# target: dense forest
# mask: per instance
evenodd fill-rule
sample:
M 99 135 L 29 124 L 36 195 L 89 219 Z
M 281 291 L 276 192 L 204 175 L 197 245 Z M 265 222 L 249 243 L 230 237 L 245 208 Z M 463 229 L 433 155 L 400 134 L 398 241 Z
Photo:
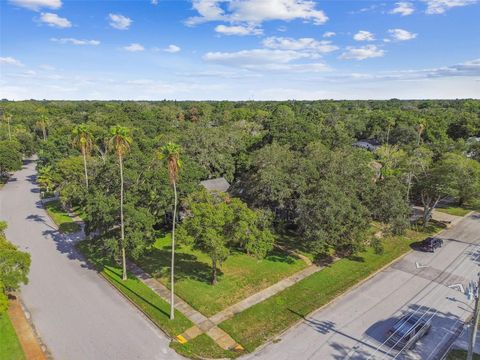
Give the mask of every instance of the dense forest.
M 385 101 L 202 102 L 25 101 L 0 103 L 1 118 L 0 139 L 0 171 L 3 175 L 20 167 L 22 158 L 38 153 L 38 180 L 45 197 L 58 192 L 63 205 L 76 210 L 86 222 L 86 230 L 96 247 L 119 259 L 124 251 L 127 257 L 138 258 L 160 233 L 171 227 L 173 219 L 178 219 L 177 240 L 192 245 L 208 254 L 213 264 L 212 282 L 216 281 L 215 271 L 234 248 L 261 259 L 271 250 L 279 234 L 287 232 L 296 240 L 290 246 L 306 249 L 319 257 L 329 254 L 343 256 L 355 253 L 370 245 L 382 248 L 367 236 L 372 221 L 382 224 L 384 231 L 401 235 L 410 225 L 411 204 L 425 208 L 421 223 L 428 225 L 433 209 L 447 199 L 463 206 L 476 206 L 480 195 L 480 100 L 410 101 L 391 100 Z M 228 195 L 208 192 L 199 185 L 202 180 L 224 177 L 231 185 Z M 174 212 L 178 193 L 178 212 Z

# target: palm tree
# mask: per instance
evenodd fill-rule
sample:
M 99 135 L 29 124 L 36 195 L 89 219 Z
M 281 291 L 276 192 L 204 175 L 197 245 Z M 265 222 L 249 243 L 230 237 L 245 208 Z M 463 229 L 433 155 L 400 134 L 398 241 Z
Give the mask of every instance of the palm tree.
M 47 133 L 48 121 L 48 117 L 45 115 L 41 115 L 39 120 L 36 123 L 37 128 L 42 129 L 43 139 L 45 142 L 47 139 Z
M 130 136 L 130 131 L 128 128 L 117 125 L 110 129 L 111 137 L 109 143 L 114 150 L 118 158 L 120 170 L 120 178 L 121 182 L 120 187 L 120 209 L 121 231 L 121 239 L 122 261 L 123 272 L 122 273 L 122 279 L 127 280 L 125 245 L 124 218 L 123 209 L 124 188 L 123 171 L 123 158 L 125 154 L 130 148 L 132 142 L 132 138 Z
M 73 144 L 79 147 L 83 157 L 85 178 L 85 182 L 87 190 L 89 186 L 88 181 L 87 163 L 86 158 L 90 153 L 93 145 L 93 137 L 87 125 L 85 124 L 80 124 L 75 127 L 72 132 L 73 138 Z
M 10 123 L 11 119 L 12 118 L 10 114 L 4 113 L 3 116 L 3 120 L 7 123 L 9 138 L 10 142 L 12 140 L 11 131 Z
M 169 180 L 173 187 L 174 193 L 174 208 L 173 215 L 172 234 L 171 257 L 171 290 L 170 313 L 170 319 L 173 320 L 174 318 L 174 271 L 175 249 L 175 229 L 176 223 L 177 201 L 177 191 L 176 186 L 179 170 L 182 164 L 180 158 L 181 147 L 174 143 L 169 142 L 164 146 L 161 149 L 159 156 L 160 159 L 164 159 L 166 161 L 167 165 Z

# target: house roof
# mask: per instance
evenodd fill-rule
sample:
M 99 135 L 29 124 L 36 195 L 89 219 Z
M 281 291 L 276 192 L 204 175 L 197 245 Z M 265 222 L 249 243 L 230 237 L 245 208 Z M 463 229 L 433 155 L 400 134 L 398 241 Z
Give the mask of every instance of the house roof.
M 230 185 L 227 180 L 223 177 L 212 179 L 202 181 L 201 180 L 200 185 L 204 187 L 207 191 L 211 192 L 212 191 L 223 192 L 227 192 L 230 187 Z

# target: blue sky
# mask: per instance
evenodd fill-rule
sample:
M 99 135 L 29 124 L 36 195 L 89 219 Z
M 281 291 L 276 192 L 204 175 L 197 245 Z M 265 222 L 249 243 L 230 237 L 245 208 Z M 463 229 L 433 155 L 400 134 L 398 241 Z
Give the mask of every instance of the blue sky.
M 132 1 L 96 0 L 0 0 L 0 97 L 11 99 L 129 99 L 133 100 L 186 99 L 198 100 L 327 99 L 449 98 L 480 97 L 480 3 L 476 0 L 363 1 L 334 0 L 326 1 L 291 0 L 198 0 L 188 1 L 138 0 Z

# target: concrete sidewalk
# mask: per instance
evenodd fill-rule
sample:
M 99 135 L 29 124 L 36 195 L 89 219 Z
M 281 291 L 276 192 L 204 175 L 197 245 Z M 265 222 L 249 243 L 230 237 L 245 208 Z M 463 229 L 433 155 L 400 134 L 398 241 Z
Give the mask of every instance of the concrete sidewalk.
M 205 333 L 209 336 L 221 347 L 226 350 L 243 350 L 243 347 L 239 344 L 224 331 L 217 326 L 218 325 L 192 307 L 182 299 L 175 295 L 175 308 L 181 312 L 191 321 L 196 325 L 188 329 L 184 333 L 177 335 L 177 340 L 182 343 L 189 341 L 203 333 Z M 130 262 L 127 267 L 128 271 L 134 275 L 167 302 L 170 302 L 171 291 L 168 288 L 152 277 L 135 264 Z

